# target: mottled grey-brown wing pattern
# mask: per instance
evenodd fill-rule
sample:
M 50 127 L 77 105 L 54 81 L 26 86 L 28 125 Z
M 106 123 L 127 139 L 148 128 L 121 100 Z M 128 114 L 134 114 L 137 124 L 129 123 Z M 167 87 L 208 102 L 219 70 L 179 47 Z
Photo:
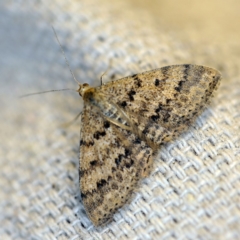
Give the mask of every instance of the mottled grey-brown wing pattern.
M 132 122 L 132 127 L 137 127 L 139 132 L 138 135 L 154 148 L 170 140 L 178 135 L 190 125 L 202 111 L 202 110 L 218 87 L 221 77 L 220 73 L 216 70 L 211 68 L 202 66 L 185 64 L 186 65 L 173 65 L 138 74 L 108 83 L 99 87 L 99 90 L 106 96 L 107 100 L 121 107 Z
M 221 77 L 220 73 L 212 68 L 194 65 L 175 65 L 161 68 L 128 77 L 93 88 L 87 84 L 79 85 L 78 91 L 84 100 L 84 108 L 82 116 L 82 124 L 80 146 L 80 184 L 82 200 L 88 216 L 96 227 L 109 221 L 115 212 L 128 201 L 139 180 L 148 175 L 152 165 L 153 154 L 161 144 L 171 140 L 187 128 L 197 117 L 212 96 L 220 81 Z
M 82 200 L 88 216 L 96 227 L 103 224 L 112 218 L 113 214 L 128 201 L 139 180 L 148 175 L 150 169 L 152 165 L 152 150 L 145 142 L 140 140 L 134 133 L 116 126 L 102 117 L 97 108 L 87 103 L 86 102 L 82 116 L 82 123 L 80 143 L 80 167 L 79 171 L 80 179 L 80 185 Z

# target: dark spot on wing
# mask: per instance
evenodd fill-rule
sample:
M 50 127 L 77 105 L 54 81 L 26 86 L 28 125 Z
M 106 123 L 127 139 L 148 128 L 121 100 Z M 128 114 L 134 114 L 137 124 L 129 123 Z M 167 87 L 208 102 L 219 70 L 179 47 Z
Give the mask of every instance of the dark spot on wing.
M 97 164 L 97 160 L 92 160 L 90 163 L 91 166 L 96 166 Z
M 130 92 L 128 94 L 130 101 L 134 101 L 134 97 L 133 96 L 137 93 L 133 90 L 130 90 Z
M 183 73 L 184 71 L 184 76 L 183 76 L 185 81 L 189 80 L 188 79 L 189 74 L 190 66 L 191 65 L 187 64 L 185 66 L 184 64 L 184 69 Z
M 125 155 L 120 154 L 119 155 L 115 160 L 116 165 L 119 166 L 124 156 Z
M 176 86 L 175 89 L 178 93 L 179 92 L 180 92 L 183 86 L 184 81 L 179 81 L 177 88 Z
M 123 107 L 126 107 L 127 105 L 126 101 L 124 101 L 121 103 L 119 104 Z
M 110 123 L 107 121 L 104 122 L 104 127 L 107 128 L 111 127 L 110 126 Z
M 81 193 L 81 197 L 82 199 L 86 198 L 86 193 L 85 195 L 82 191 Z
M 171 99 L 166 99 L 166 104 L 169 104 L 171 101 Z
M 106 134 L 106 132 L 105 131 L 101 132 L 100 131 L 96 131 L 93 136 L 94 138 L 98 140 L 101 136 L 105 136 Z
M 141 144 L 141 139 L 137 138 L 134 140 L 134 144 Z
M 155 86 L 159 86 L 160 80 L 159 79 L 155 79 Z
M 129 149 L 125 148 L 125 157 L 128 157 L 131 153 L 131 151 Z
M 158 113 L 164 108 L 162 108 L 162 104 L 160 102 L 159 105 L 157 109 L 156 108 L 155 112 Z
M 85 172 L 84 170 L 80 170 L 79 168 L 79 177 L 84 177 L 82 176 L 86 173 Z
M 92 141 L 88 142 L 81 140 L 80 141 L 80 146 L 86 146 L 87 147 L 95 145 L 94 144 L 94 142 Z
M 159 119 L 159 115 L 152 115 L 151 118 L 153 121 L 157 121 Z
M 162 68 L 161 67 L 161 71 L 163 75 L 163 79 L 160 80 L 165 81 L 167 80 L 169 76 L 168 72 L 171 68 L 171 66 L 166 66 Z
M 107 183 L 107 181 L 103 179 L 102 179 L 98 182 L 97 183 L 97 188 L 101 188 L 105 186 Z
M 130 162 L 127 162 L 125 166 L 128 168 L 130 168 L 134 163 L 134 162 L 131 158 Z
M 181 88 L 180 90 L 180 87 L 175 87 L 174 89 L 178 92 L 180 92 Z
M 137 87 L 141 87 L 141 83 L 142 83 L 141 79 L 139 79 L 136 75 L 134 78 L 134 82 Z
M 142 132 L 145 136 L 148 132 L 148 127 L 146 126 L 144 130 Z

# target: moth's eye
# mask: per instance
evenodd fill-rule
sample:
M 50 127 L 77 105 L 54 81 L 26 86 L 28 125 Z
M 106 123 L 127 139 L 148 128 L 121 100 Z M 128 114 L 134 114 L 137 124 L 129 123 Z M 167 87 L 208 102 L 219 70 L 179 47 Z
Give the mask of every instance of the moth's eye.
M 89 84 L 85 83 L 84 82 L 83 87 L 89 86 Z

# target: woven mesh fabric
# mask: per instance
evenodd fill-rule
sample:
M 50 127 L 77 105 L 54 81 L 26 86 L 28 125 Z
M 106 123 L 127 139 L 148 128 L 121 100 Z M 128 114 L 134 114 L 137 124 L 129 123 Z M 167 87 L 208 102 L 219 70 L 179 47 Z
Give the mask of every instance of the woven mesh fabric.
M 63 1 L 29 0 L 22 1 L 2 0 L 0 4 L 0 55 L 0 104 L 1 110 L 0 131 L 0 239 L 148 239 L 240 239 L 240 90 L 239 60 L 236 53 L 229 57 L 230 53 L 226 46 L 214 44 L 202 45 L 195 39 L 183 43 L 154 22 L 152 14 L 142 9 L 137 9 L 126 1 L 112 3 L 102 0 Z M 79 122 L 66 129 L 59 125 L 70 121 L 81 111 L 82 102 L 77 93 L 71 92 L 52 93 L 19 99 L 15 96 L 27 93 L 52 89 L 69 88 L 76 89 L 77 85 L 73 80 L 50 25 L 55 27 L 58 36 L 75 75 L 79 81 L 99 86 L 99 76 L 110 66 L 104 80 L 111 80 L 163 66 L 182 63 L 196 63 L 210 66 L 220 70 L 224 76 L 222 83 L 211 104 L 188 131 L 176 140 L 161 148 L 151 175 L 145 179 L 134 193 L 132 201 L 118 212 L 111 223 L 104 227 L 96 229 L 87 218 L 80 198 L 78 177 L 79 155 Z

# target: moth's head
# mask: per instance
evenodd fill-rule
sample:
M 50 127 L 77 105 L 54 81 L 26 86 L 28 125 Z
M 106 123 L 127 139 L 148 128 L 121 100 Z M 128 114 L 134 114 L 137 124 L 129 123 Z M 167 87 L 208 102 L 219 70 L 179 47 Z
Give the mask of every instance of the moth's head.
M 79 84 L 79 87 L 77 91 L 81 97 L 83 97 L 85 92 L 90 88 L 92 88 L 88 85 L 90 84 L 85 83 L 83 84 Z

